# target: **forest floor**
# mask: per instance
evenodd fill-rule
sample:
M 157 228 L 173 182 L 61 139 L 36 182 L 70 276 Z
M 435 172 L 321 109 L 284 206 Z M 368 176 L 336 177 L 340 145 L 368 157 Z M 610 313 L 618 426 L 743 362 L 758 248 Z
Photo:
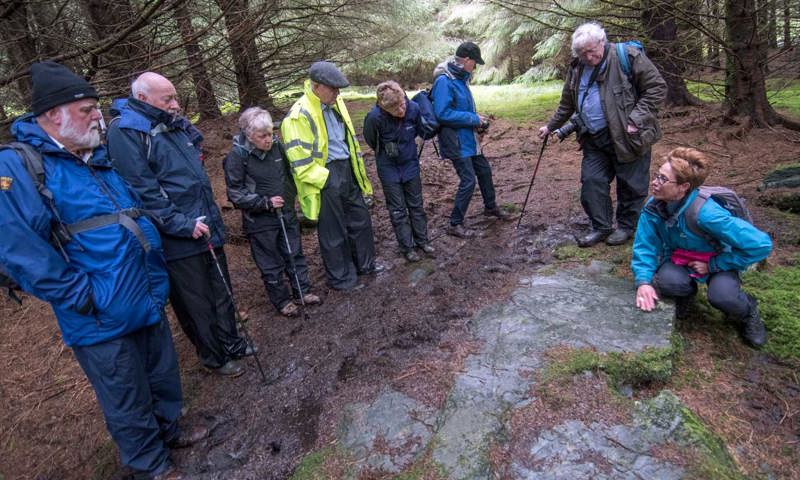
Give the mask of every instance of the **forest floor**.
M 233 118 L 199 125 L 205 135 L 205 162 L 228 229 L 227 251 L 238 308 L 249 315 L 247 327 L 274 382 L 264 387 L 254 362 L 246 360 L 247 374 L 232 380 L 208 375 L 169 312 L 181 368 L 187 423 L 202 422 L 213 426 L 212 437 L 193 448 L 175 452 L 177 464 L 202 478 L 281 479 L 290 477 L 306 455 L 336 444 L 336 432 L 344 405 L 372 400 L 387 386 L 407 392 L 426 405 L 441 407 L 466 357 L 482 346 L 466 327 L 470 318 L 485 307 L 508 299 L 520 280 L 548 263 L 564 268 L 598 259 L 614 264 L 616 274 L 629 279 L 630 245 L 582 250 L 566 244 L 557 248 L 520 252 L 519 243 L 527 235 L 559 225 L 567 234 L 579 235 L 589 228 L 579 202 L 580 153 L 573 141 L 548 145 L 519 230 L 515 231 L 516 220 L 504 222 L 483 217 L 479 192 L 473 199 L 467 223 L 481 234 L 468 242 L 444 234 L 458 180 L 450 163 L 437 159 L 429 144 L 422 155 L 422 173 L 429 234 L 436 251 L 421 277 L 413 275 L 421 264 L 408 264 L 398 252 L 371 155 L 367 155 L 368 171 L 376 191 L 372 217 L 378 256 L 388 271 L 365 279 L 366 288 L 349 293 L 326 289 L 315 231 L 304 231 L 303 240 L 314 292 L 323 297 L 323 304 L 309 309 L 309 320 L 283 318 L 270 306 L 241 228 L 240 212 L 227 207 L 221 164 L 234 132 Z M 126 478 L 91 388 L 69 349 L 62 344 L 53 314 L 45 304 L 27 296 L 22 307 L 0 298 L 0 479 L 44 479 Z M 731 326 L 712 319 L 679 327 L 683 344 L 672 378 L 635 388 L 633 399 L 646 399 L 668 387 L 725 443 L 737 466 L 746 476 L 790 479 L 800 468 L 800 385 L 797 360 L 780 358 L 742 346 Z M 731 186 L 749 200 L 756 224 L 770 233 L 777 246 L 766 267 L 796 266 L 800 259 L 800 218 L 770 207 L 766 195 L 755 188 L 773 167 L 798 162 L 800 135 L 781 129 L 749 130 L 718 126 L 719 120 L 710 107 L 669 112 L 663 118 L 664 137 L 654 148 L 654 160 L 676 146 L 697 146 L 711 155 L 716 165 L 707 183 Z M 538 125 L 513 124 L 498 118 L 483 141 L 484 151 L 492 164 L 499 205 L 519 213 L 541 145 L 535 134 Z M 597 385 L 599 376 L 551 383 L 552 395 L 542 397 L 528 414 L 512 419 L 516 431 L 536 432 L 552 426 L 569 405 L 579 405 L 587 414 L 614 418 L 617 394 Z M 361 118 L 372 102 L 356 101 L 349 106 Z M 418 471 L 414 478 L 441 478 L 434 467 Z M 504 450 L 498 447 L 493 462 L 502 467 Z M 339 467 L 333 461 L 325 475 L 334 479 Z M 390 478 L 375 472 L 362 474 L 361 478 Z

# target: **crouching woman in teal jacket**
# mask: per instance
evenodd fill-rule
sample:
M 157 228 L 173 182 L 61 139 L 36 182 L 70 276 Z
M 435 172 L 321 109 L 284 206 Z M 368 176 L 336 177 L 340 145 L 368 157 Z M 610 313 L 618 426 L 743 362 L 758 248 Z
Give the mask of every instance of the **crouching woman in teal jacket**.
M 742 291 L 740 273 L 750 265 L 767 258 L 773 246 L 770 237 L 745 220 L 735 216 L 714 200 L 705 201 L 697 213 L 697 227 L 708 236 L 700 236 L 689 227 L 686 212 L 698 196 L 699 190 L 709 172 L 709 161 L 703 153 L 691 148 L 678 148 L 671 151 L 651 181 L 652 196 L 647 202 L 638 223 L 633 249 L 632 269 L 637 287 L 636 306 L 645 311 L 652 311 L 660 295 L 676 301 L 676 319 L 685 319 L 690 304 L 697 290 L 697 282 L 708 283 L 708 302 L 740 325 L 742 337 L 752 346 L 761 347 L 766 341 L 766 331 L 758 311 L 756 300 Z

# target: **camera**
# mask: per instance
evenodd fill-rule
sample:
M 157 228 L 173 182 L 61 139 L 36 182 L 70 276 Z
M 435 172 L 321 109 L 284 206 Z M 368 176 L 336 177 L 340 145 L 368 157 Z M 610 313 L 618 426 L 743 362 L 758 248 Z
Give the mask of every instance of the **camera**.
M 561 142 L 562 141 L 574 132 L 576 132 L 577 137 L 581 137 L 587 130 L 584 122 L 579 114 L 575 113 L 570 118 L 567 123 L 555 131 L 555 132 Z
M 400 155 L 399 151 L 399 147 L 397 142 L 388 142 L 384 144 L 384 149 L 386 153 L 389 158 L 395 158 Z

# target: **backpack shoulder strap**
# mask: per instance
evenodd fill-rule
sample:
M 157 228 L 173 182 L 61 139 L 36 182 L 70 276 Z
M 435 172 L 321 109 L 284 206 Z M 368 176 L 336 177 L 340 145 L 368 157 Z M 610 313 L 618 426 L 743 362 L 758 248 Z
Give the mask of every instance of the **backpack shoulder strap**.
M 19 155 L 23 162 L 25 168 L 37 189 L 38 192 L 50 202 L 53 202 L 53 193 L 45 186 L 45 175 L 42 155 L 39 151 L 29 144 L 22 142 L 12 142 L 7 145 Z
M 616 51 L 619 62 L 622 69 L 625 74 L 630 82 L 633 83 L 633 79 L 632 72 L 626 48 L 628 44 L 625 42 L 616 43 Z
M 718 240 L 700 228 L 698 223 L 699 211 L 712 195 L 701 188 L 693 201 L 686 209 L 684 216 L 687 227 L 692 233 L 704 239 L 716 249 L 720 249 L 720 244 Z

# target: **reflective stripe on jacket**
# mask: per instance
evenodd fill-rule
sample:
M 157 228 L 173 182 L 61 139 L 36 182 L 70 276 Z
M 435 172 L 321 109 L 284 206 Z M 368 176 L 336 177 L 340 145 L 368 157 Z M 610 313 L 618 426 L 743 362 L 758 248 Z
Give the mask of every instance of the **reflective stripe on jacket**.
M 318 220 L 320 207 L 321 191 L 327 180 L 329 171 L 326 167 L 328 152 L 328 138 L 320 100 L 312 91 L 310 80 L 306 80 L 304 87 L 305 93 L 295 102 L 286 118 L 281 123 L 281 134 L 297 189 L 300 206 L 305 217 L 312 220 Z M 349 114 L 343 100 L 339 96 L 334 107 L 344 121 L 352 170 L 358 185 L 364 195 L 372 195 L 372 186 L 367 176 L 362 155 Z

